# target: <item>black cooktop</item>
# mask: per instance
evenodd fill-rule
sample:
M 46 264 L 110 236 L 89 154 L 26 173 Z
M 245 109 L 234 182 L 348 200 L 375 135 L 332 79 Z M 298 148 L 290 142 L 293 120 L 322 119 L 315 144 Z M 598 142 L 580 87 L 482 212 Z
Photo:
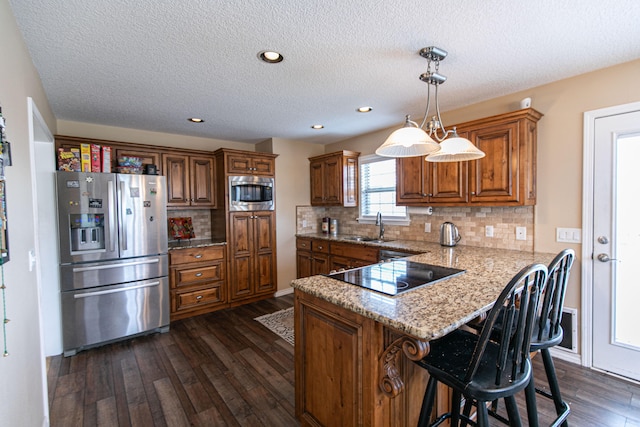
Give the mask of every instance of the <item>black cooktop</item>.
M 464 270 L 421 263 L 400 259 L 330 274 L 327 276 L 352 284 L 389 295 L 395 295 L 443 280 L 464 273 Z

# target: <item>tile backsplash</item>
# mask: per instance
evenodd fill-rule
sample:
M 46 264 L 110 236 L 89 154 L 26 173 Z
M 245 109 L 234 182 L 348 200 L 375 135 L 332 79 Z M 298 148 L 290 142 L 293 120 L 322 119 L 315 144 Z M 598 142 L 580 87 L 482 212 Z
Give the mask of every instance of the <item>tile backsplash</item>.
M 445 221 L 453 222 L 458 228 L 462 238 L 459 244 L 464 245 L 530 251 L 534 250 L 534 206 L 523 207 L 448 207 L 434 208 L 431 215 L 426 214 L 424 208 L 409 208 L 410 226 L 385 223 L 385 238 L 395 240 L 407 240 L 433 242 L 439 242 L 440 225 Z M 322 217 L 338 218 L 338 234 L 360 235 L 374 237 L 378 232 L 378 227 L 373 224 L 360 224 L 357 220 L 359 212 L 357 208 L 296 206 L 297 229 L 297 234 L 312 233 L 320 233 Z M 526 240 L 516 240 L 516 227 L 526 227 Z M 493 237 L 485 237 L 486 226 L 493 226 Z M 431 223 L 431 232 L 425 232 L 425 223 Z
M 167 210 L 167 218 L 178 217 L 191 217 L 195 235 L 195 239 L 209 239 L 212 237 L 211 228 L 211 211 L 208 209 L 182 209 L 178 210 Z M 170 233 L 169 235 L 169 241 L 173 241 Z M 169 233 L 168 223 L 167 225 L 167 232 Z

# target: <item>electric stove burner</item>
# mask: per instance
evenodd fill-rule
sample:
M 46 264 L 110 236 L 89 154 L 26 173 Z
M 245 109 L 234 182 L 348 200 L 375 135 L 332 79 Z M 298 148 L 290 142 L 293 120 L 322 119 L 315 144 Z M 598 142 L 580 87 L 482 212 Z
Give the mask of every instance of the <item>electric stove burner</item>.
M 399 259 L 392 261 L 329 274 L 329 277 L 362 287 L 389 295 L 394 295 L 438 282 L 457 275 L 463 274 L 465 270 L 456 269 Z

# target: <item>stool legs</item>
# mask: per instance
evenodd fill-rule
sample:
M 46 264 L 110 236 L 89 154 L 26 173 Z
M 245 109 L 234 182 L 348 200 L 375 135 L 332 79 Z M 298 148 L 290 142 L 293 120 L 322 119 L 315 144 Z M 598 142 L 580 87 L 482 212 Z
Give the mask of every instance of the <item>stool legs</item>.
M 557 379 L 555 368 L 549 349 L 545 348 L 540 350 L 546 375 L 549 385 L 550 393 L 545 392 L 535 388 L 535 383 L 533 374 L 525 390 L 528 420 L 530 426 L 537 427 L 538 424 L 536 393 L 538 393 L 553 400 L 556 411 L 557 417 L 553 422 L 552 426 L 562 425 L 564 427 L 569 427 L 566 420 L 570 411 L 569 407 L 562 399 L 560 390 Z
M 419 417 L 418 427 L 427 427 L 429 424 L 431 413 L 433 406 L 436 392 L 437 388 L 437 381 L 434 377 L 430 377 L 427 386 L 423 400 Z
M 558 383 L 554 364 L 551 356 L 549 350 L 545 348 L 540 350 L 543 360 L 543 362 L 551 393 L 559 419 L 565 420 L 569 413 L 569 407 L 562 399 L 560 389 Z M 562 421 L 562 426 L 567 427 L 568 425 L 566 421 Z

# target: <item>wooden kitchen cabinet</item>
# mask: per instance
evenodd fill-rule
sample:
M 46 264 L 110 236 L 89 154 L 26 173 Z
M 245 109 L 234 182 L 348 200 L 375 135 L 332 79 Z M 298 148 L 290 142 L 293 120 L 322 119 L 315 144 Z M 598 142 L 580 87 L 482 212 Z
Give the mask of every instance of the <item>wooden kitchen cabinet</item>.
M 194 156 L 172 153 L 162 154 L 163 168 L 167 181 L 167 208 L 174 208 L 194 207 L 199 208 L 216 208 L 215 169 L 215 162 L 213 157 L 201 156 Z
M 372 246 L 368 246 L 344 242 L 330 242 L 325 239 L 317 239 L 305 237 L 298 237 L 296 241 L 297 255 L 297 278 L 306 277 L 321 274 L 328 274 L 332 271 L 336 271 L 358 267 L 373 264 L 378 262 L 379 248 Z
M 296 240 L 297 255 L 297 278 L 306 277 L 321 274 L 327 274 L 330 272 L 329 247 L 329 243 L 322 239 L 315 239 L 298 237 Z
M 532 109 L 526 109 L 456 125 L 459 134 L 469 139 L 487 155 L 483 159 L 469 161 L 445 163 L 434 163 L 426 162 L 423 157 L 397 159 L 397 184 L 396 201 L 398 205 L 411 206 L 513 206 L 536 205 L 536 195 L 537 123 L 543 115 Z
M 396 205 L 408 205 L 454 203 L 468 203 L 468 162 L 426 163 L 425 156 L 415 157 L 400 158 L 396 160 L 397 189 L 396 194 Z
M 172 321 L 199 314 L 210 312 L 227 306 L 226 297 L 227 293 L 225 245 L 196 248 L 174 249 L 169 251 L 170 273 L 170 317 Z
M 229 261 L 232 280 L 230 284 L 230 301 L 236 301 L 275 292 L 277 286 L 276 275 L 276 254 L 275 215 L 273 211 L 256 211 L 252 212 L 230 212 L 229 217 L 230 236 L 229 243 Z
M 358 158 L 360 153 L 344 150 L 337 152 L 309 158 L 310 164 L 310 173 L 311 189 L 310 202 L 312 206 L 338 206 L 353 207 L 357 206 L 358 200 Z
M 331 242 L 330 247 L 330 271 L 338 271 L 342 269 L 349 269 L 373 264 L 378 262 L 378 257 L 379 249 L 375 247 L 342 242 Z
M 242 154 L 229 154 L 226 160 L 227 168 L 226 172 L 232 175 L 258 175 L 273 176 L 275 173 L 275 159 L 271 157 L 265 157 L 258 154 L 252 155 L 246 153 Z
M 429 374 L 402 354 L 402 336 L 371 319 L 296 289 L 294 306 L 295 350 L 295 414 L 301 426 L 360 426 L 383 427 L 394 426 L 403 427 L 416 425 Z M 389 372 L 386 365 L 392 359 L 402 387 L 397 395 L 389 396 L 389 384 L 379 381 Z M 449 409 L 447 388 L 439 383 L 437 395 L 437 409 L 441 414 Z

